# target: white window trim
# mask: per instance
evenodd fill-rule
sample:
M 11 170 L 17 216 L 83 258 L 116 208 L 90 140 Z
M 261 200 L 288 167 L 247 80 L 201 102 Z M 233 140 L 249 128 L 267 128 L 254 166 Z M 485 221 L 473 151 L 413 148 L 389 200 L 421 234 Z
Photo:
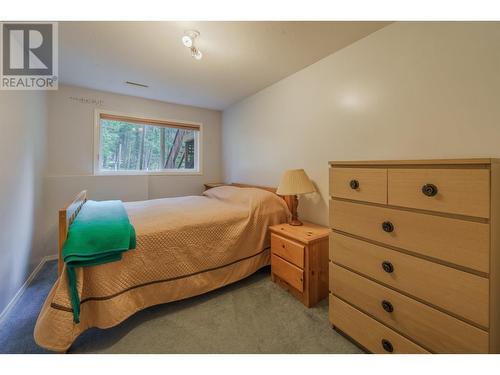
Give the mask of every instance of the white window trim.
M 117 112 L 106 110 L 95 109 L 94 118 L 93 164 L 93 175 L 96 176 L 125 175 L 170 175 L 195 176 L 203 175 L 203 124 L 198 122 L 186 121 L 174 119 L 161 119 L 142 114 Z M 136 170 L 108 171 L 100 170 L 100 162 L 99 158 L 100 144 L 100 118 L 101 114 L 149 119 L 166 122 L 172 122 L 199 126 L 199 130 L 197 139 L 197 153 L 195 153 L 195 164 L 199 167 L 195 170 L 177 169 L 150 171 Z

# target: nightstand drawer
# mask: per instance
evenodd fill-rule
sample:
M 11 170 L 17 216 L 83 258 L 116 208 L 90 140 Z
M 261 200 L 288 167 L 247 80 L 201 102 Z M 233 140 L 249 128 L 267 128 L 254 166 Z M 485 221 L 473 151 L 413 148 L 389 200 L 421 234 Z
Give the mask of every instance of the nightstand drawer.
M 429 306 L 381 285 L 335 264 L 331 264 L 330 273 L 333 279 L 331 285 L 332 293 L 390 327 L 410 337 L 414 338 L 416 342 L 435 352 L 444 353 L 483 353 L 488 351 L 488 332 L 473 326 Z
M 284 238 L 275 234 L 271 234 L 271 250 L 273 254 L 277 255 L 286 260 L 303 269 L 304 267 L 304 245 Z
M 272 272 L 281 279 L 297 290 L 303 292 L 304 288 L 304 284 L 303 280 L 304 278 L 304 274 L 303 270 L 290 263 L 283 259 L 273 254 L 271 257 L 271 262 Z
M 371 352 L 377 354 L 412 354 L 429 353 L 426 350 L 387 327 L 334 296 L 330 295 L 329 315 L 331 323 L 337 328 L 346 333 L 362 346 Z

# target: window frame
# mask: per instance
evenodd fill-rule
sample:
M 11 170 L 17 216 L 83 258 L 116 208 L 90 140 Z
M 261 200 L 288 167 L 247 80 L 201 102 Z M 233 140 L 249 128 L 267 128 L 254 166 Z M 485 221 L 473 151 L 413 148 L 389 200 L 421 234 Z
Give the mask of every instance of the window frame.
M 94 115 L 93 165 L 93 176 L 132 175 L 173 175 L 184 176 L 188 175 L 195 176 L 203 175 L 203 124 L 199 122 L 188 121 L 169 119 L 162 119 L 149 116 L 142 114 L 135 114 L 96 109 Z M 194 126 L 199 128 L 197 137 L 195 137 L 195 148 L 197 144 L 197 154 L 195 151 L 195 169 L 191 170 L 185 169 L 166 169 L 153 171 L 141 170 L 123 170 L 119 171 L 109 170 L 100 170 L 100 125 L 101 115 L 106 115 L 120 117 L 126 117 L 144 120 L 144 124 L 148 124 L 148 120 L 156 122 L 178 124 L 184 124 L 188 126 Z M 150 126 L 161 126 L 157 124 L 151 123 Z

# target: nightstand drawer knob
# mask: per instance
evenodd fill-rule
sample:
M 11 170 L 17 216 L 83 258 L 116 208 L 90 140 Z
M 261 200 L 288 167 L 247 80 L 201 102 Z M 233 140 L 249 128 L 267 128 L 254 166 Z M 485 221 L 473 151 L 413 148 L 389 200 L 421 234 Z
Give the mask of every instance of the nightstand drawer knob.
M 383 263 L 382 261 L 382 267 L 384 271 L 388 273 L 392 273 L 394 271 L 394 267 L 392 263 L 388 261 L 384 261 Z
M 382 339 L 381 343 L 383 348 L 386 352 L 392 353 L 394 350 L 392 343 L 388 340 L 386 339 Z
M 383 309 L 387 312 L 390 313 L 392 313 L 394 311 L 394 307 L 393 307 L 392 303 L 386 300 L 383 300 L 381 304 Z
M 350 181 L 350 185 L 351 189 L 355 190 L 359 188 L 359 181 L 355 179 L 354 179 Z

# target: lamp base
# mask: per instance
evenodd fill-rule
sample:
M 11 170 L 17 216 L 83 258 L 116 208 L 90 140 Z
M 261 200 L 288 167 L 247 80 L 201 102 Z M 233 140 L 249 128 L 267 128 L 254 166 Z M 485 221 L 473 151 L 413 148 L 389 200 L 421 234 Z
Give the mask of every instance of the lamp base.
M 304 224 L 298 219 L 297 208 L 298 210 L 298 200 L 297 195 L 293 195 L 292 197 L 291 204 L 291 212 L 292 216 L 291 219 L 288 224 L 294 226 L 300 226 Z
M 288 224 L 292 226 L 302 226 L 303 224 L 300 220 L 296 219 L 292 219 L 294 220 L 291 220 Z

